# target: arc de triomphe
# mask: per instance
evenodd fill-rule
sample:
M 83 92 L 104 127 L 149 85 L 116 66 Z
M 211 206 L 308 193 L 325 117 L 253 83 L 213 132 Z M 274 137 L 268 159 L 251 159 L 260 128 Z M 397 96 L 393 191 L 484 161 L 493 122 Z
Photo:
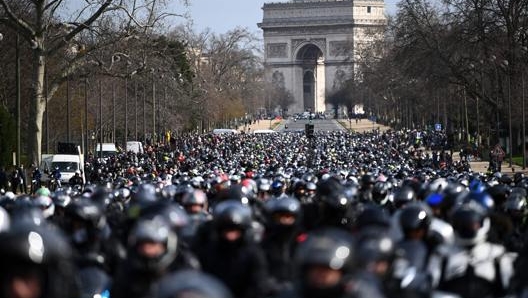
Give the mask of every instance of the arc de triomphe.
M 325 92 L 338 88 L 341 83 L 353 76 L 355 64 L 362 46 L 377 38 L 382 38 L 382 28 L 386 25 L 385 6 L 383 0 L 293 0 L 289 2 L 277 3 L 266 3 L 263 7 L 263 21 L 257 25 L 263 30 L 265 53 L 264 63 L 267 81 L 277 85 L 282 85 L 293 94 L 295 103 L 289 107 L 289 113 L 297 113 L 306 111 L 323 112 L 329 108 L 325 102 Z

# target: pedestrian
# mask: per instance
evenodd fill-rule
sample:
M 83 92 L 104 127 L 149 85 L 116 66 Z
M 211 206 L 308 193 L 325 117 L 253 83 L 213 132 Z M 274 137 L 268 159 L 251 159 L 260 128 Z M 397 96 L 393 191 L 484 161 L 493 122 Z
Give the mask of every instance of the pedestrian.
M 491 154 L 490 152 L 494 165 L 495 163 L 495 169 L 493 169 L 497 172 L 501 172 L 501 168 L 505 153 L 500 144 L 496 144 L 492 150 Z
M 13 193 L 17 193 L 18 189 L 20 189 L 20 192 L 25 194 L 27 193 L 26 188 L 26 180 L 23 165 L 21 165 L 17 168 L 16 166 L 13 170 L 11 177 L 11 188 Z

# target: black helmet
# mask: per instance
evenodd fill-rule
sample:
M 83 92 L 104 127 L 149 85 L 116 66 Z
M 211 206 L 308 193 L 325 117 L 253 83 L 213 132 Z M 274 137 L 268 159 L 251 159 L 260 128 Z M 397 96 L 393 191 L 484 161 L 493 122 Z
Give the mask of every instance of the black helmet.
M 221 202 L 215 206 L 213 213 L 213 221 L 215 225 L 218 229 L 235 228 L 239 229 L 244 231 L 251 227 L 252 219 L 252 213 L 250 208 L 246 205 L 238 201 L 234 200 L 229 200 Z
M 167 223 L 168 223 L 172 230 L 178 233 L 189 224 L 190 220 L 188 215 L 185 211 L 179 204 L 171 202 L 165 201 L 160 201 L 153 204 L 149 204 L 144 208 L 139 211 L 139 218 L 146 219 L 152 219 L 160 216 L 164 218 Z
M 416 202 L 404 206 L 400 214 L 399 221 L 401 227 L 404 232 L 422 229 L 426 231 L 428 230 L 431 223 L 433 217 L 432 212 L 429 207 L 425 204 L 420 202 Z
M 456 241 L 465 246 L 472 245 L 485 241 L 490 227 L 490 222 L 487 216 L 487 210 L 478 202 L 472 200 L 462 204 L 454 209 L 451 220 L 456 237 Z
M 206 273 L 194 270 L 182 270 L 164 277 L 159 283 L 159 289 L 157 292 L 157 298 L 191 297 L 202 298 L 231 298 L 232 295 L 227 287 L 218 279 Z
M 97 230 L 101 230 L 105 227 L 106 223 L 106 218 L 100 206 L 90 200 L 83 199 L 77 200 L 68 205 L 66 209 L 66 217 L 70 220 L 77 220 L 84 223 L 89 227 Z
M 135 224 L 130 233 L 128 239 L 128 246 L 130 253 L 129 258 L 136 269 L 156 275 L 161 274 L 172 264 L 176 257 L 178 239 L 176 234 L 171 229 L 168 224 L 161 216 L 150 219 L 141 219 Z M 154 245 L 157 249 L 144 250 L 145 245 Z
M 325 180 L 321 180 L 317 188 L 316 197 L 319 201 L 323 202 L 325 206 L 331 207 L 333 209 L 338 209 L 340 210 L 348 208 L 352 201 L 352 198 L 348 197 L 346 194 L 344 186 L 337 180 L 333 178 L 330 178 Z
M 153 184 L 147 183 L 143 183 L 138 186 L 135 193 L 132 196 L 132 200 L 135 202 L 155 202 L 157 199 L 156 188 Z
M 300 244 L 296 252 L 295 257 L 296 264 L 301 268 L 312 265 L 325 266 L 337 270 L 341 270 L 349 273 L 353 271 L 355 262 L 354 245 L 355 243 L 353 237 L 348 233 L 342 230 L 335 228 L 326 228 L 309 234 L 304 242 Z
M 75 276 L 74 267 L 72 260 L 72 250 L 65 238 L 58 230 L 47 225 L 36 226 L 24 223 L 12 225 L 10 230 L 0 234 L 0 262 L 2 265 L 0 269 L 0 280 L 2 283 L 2 288 L 0 292 L 12 287 L 10 285 L 14 278 L 27 276 L 29 272 L 36 273 L 42 285 L 40 297 L 51 297 L 64 298 L 77 297 L 78 291 L 72 277 Z M 1 297 L 9 297 L 9 294 L 2 292 Z
M 186 207 L 192 205 L 200 205 L 205 208 L 207 207 L 207 201 L 208 203 L 207 195 L 202 190 L 196 189 L 196 190 L 186 193 L 182 198 L 181 202 L 182 206 Z
M 516 224 L 520 223 L 525 218 L 527 209 L 527 205 L 526 196 L 519 192 L 513 192 L 510 196 L 504 205 L 504 209 Z
M 327 228 L 308 234 L 306 241 L 300 244 L 295 255 L 295 261 L 297 269 L 300 275 L 300 284 L 303 297 L 340 297 L 344 292 L 344 281 L 343 277 L 354 272 L 356 259 L 354 239 L 350 234 L 342 230 L 334 228 Z M 342 278 L 329 284 L 329 283 L 316 282 L 310 279 L 311 275 L 311 270 L 317 270 L 317 268 L 324 268 L 327 270 L 337 270 L 342 272 Z
M 416 194 L 413 188 L 406 186 L 404 186 L 397 191 L 394 196 L 394 203 L 395 207 L 399 209 L 400 208 L 404 206 L 406 204 L 416 200 Z
M 86 199 L 81 199 L 73 202 L 66 207 L 65 214 L 65 228 L 71 235 L 73 242 L 78 246 L 90 245 L 97 240 L 100 241 L 107 225 L 106 217 L 101 208 L 101 206 L 90 200 Z
M 376 178 L 372 175 L 370 174 L 366 174 L 361 177 L 361 186 L 363 189 L 372 187 L 376 182 Z
M 497 184 L 487 189 L 488 194 L 493 198 L 494 204 L 500 209 L 502 205 L 503 206 L 511 192 L 511 187 L 507 185 L 503 184 Z
M 357 240 L 357 262 L 360 267 L 366 268 L 370 264 L 374 262 L 385 261 L 390 262 L 394 259 L 395 253 L 395 244 L 390 236 L 386 233 L 380 232 L 376 230 L 367 229 L 359 233 Z
M 386 210 L 382 208 L 378 205 L 371 204 L 367 204 L 358 216 L 356 223 L 356 228 L 359 230 L 363 230 L 364 228 L 377 227 L 381 229 L 389 229 L 391 222 L 390 216 Z
M 265 205 L 265 209 L 269 216 L 272 224 L 279 224 L 276 217 L 287 214 L 292 215 L 295 219 L 295 223 L 297 223 L 301 212 L 301 207 L 300 203 L 297 199 L 290 197 L 285 197 L 283 198 L 276 198 L 266 201 Z
M 388 198 L 389 192 L 389 187 L 390 187 L 389 183 L 381 181 L 379 181 L 374 184 L 372 191 L 372 197 L 373 201 L 379 204 L 384 204 Z

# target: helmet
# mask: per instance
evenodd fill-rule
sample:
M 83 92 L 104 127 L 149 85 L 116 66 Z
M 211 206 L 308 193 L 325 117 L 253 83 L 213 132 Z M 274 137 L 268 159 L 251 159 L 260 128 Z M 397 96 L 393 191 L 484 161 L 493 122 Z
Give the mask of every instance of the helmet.
M 66 194 L 68 193 L 64 191 L 55 191 L 51 196 L 51 198 L 53 202 L 56 207 L 64 208 L 69 204 L 71 203 L 71 199 L 70 195 Z
M 243 231 L 247 230 L 251 226 L 252 220 L 252 214 L 251 209 L 247 206 L 238 201 L 232 200 L 227 200 L 216 205 L 213 211 L 213 221 L 217 229 L 222 229 L 235 228 L 239 229 Z
M 138 269 L 156 275 L 162 274 L 176 258 L 178 239 L 176 235 L 170 228 L 167 222 L 161 216 L 150 219 L 140 219 L 134 226 L 129 234 L 128 243 L 128 247 L 130 251 L 130 258 L 133 265 Z
M 496 206 L 503 206 L 503 205 L 506 201 L 508 197 L 511 192 L 511 187 L 507 185 L 503 184 L 498 184 L 491 187 L 487 190 L 488 194 L 492 197 L 494 202 Z
M 326 228 L 309 234 L 308 235 L 305 242 L 301 243 L 296 252 L 295 257 L 296 264 L 301 268 L 312 265 L 325 266 L 335 270 L 341 270 L 349 273 L 353 271 L 355 262 L 354 245 L 354 240 L 350 234 L 342 230 L 335 228 Z
M 367 204 L 363 210 L 358 216 L 356 222 L 356 226 L 358 230 L 362 230 L 368 227 L 378 227 L 382 229 L 387 229 L 391 226 L 391 221 L 390 216 L 386 210 L 382 208 L 378 205 L 371 204 Z
M 451 219 L 456 238 L 456 242 L 464 246 L 473 245 L 485 241 L 490 228 L 490 221 L 487 215 L 487 211 L 482 205 L 475 201 L 469 201 L 457 207 L 453 212 Z
M 172 201 L 176 196 L 178 189 L 177 185 L 171 184 L 166 186 L 161 190 L 161 195 L 163 199 L 169 200 Z
M 399 220 L 400 225 L 404 233 L 410 231 L 422 229 L 426 231 L 428 230 L 433 216 L 432 212 L 428 206 L 424 203 L 416 202 L 417 203 L 412 203 L 405 206 L 403 208 L 400 215 Z
M 317 188 L 316 197 L 327 206 L 333 209 L 338 209 L 340 210 L 348 208 L 351 202 L 351 198 L 346 196 L 344 187 L 337 179 L 329 178 L 331 179 L 321 180 Z
M 135 202 L 153 202 L 157 200 L 156 191 L 156 189 L 154 185 L 149 183 L 143 183 L 138 186 L 135 193 L 133 194 L 132 199 Z
M 162 201 L 148 205 L 146 208 L 144 208 L 138 211 L 139 213 L 137 216 L 142 219 L 152 219 L 160 216 L 164 218 L 172 230 L 179 234 L 182 229 L 188 226 L 190 220 L 188 215 L 182 207 L 178 204 L 172 202 Z
M 404 205 L 413 201 L 415 201 L 416 197 L 416 194 L 412 187 L 407 186 L 403 186 L 399 191 L 397 191 L 394 197 L 394 203 L 395 207 L 399 209 L 400 208 L 404 206 Z
M 201 190 L 197 189 L 193 191 L 186 193 L 182 198 L 181 203 L 182 201 L 182 206 L 188 210 L 186 211 L 193 213 L 197 213 L 195 212 L 191 212 L 190 208 L 192 208 L 192 206 L 198 205 L 202 207 L 202 210 L 207 208 L 207 195 Z
M 293 216 L 294 220 L 291 224 L 295 224 L 297 222 L 301 212 L 301 207 L 300 202 L 296 199 L 289 197 L 279 198 L 268 200 L 265 204 L 265 209 L 270 217 L 270 221 L 271 221 L 273 225 L 290 225 L 285 223 L 286 219 L 280 217 L 285 215 Z
M 51 297 L 64 298 L 75 297 L 77 293 L 77 288 L 71 276 L 75 276 L 74 267 L 72 260 L 72 251 L 65 238 L 58 230 L 45 225 L 37 226 L 26 223 L 19 223 L 12 226 L 10 230 L 0 233 L 0 262 L 2 265 L 0 269 L 0 279 L 4 283 L 1 291 L 5 291 L 6 287 L 12 288 L 6 282 L 10 284 L 16 278 L 24 278 L 29 272 L 37 272 L 37 277 L 42 285 L 40 297 Z M 2 297 L 8 297 L 7 293 L 1 293 Z
M 526 196 L 519 192 L 513 192 L 510 196 L 504 205 L 505 210 L 515 223 L 520 223 L 524 219 L 526 214 L 527 206 Z
M 295 263 L 297 268 L 301 275 L 300 278 L 301 295 L 304 297 L 339 297 L 343 295 L 345 281 L 342 277 L 354 272 L 355 262 L 356 257 L 354 240 L 350 234 L 342 230 L 333 228 L 328 228 L 308 234 L 306 241 L 300 244 L 295 253 Z M 314 270 L 319 276 L 330 272 L 337 271 L 341 272 L 341 276 L 338 280 L 316 279 L 312 278 Z
M 374 185 L 372 191 L 372 197 L 373 201 L 379 204 L 385 204 L 388 198 L 389 192 L 389 183 L 382 181 L 377 181 Z
M 37 196 L 33 201 L 34 205 L 42 210 L 43 215 L 45 218 L 49 218 L 54 215 L 55 207 L 51 198 L 46 196 Z
M 369 188 L 373 186 L 376 182 L 376 178 L 372 175 L 370 174 L 366 174 L 361 177 L 361 184 L 362 188 Z
M 479 192 L 471 191 L 462 197 L 462 203 L 470 201 L 474 201 L 480 204 L 484 207 L 487 212 L 491 212 L 495 206 L 493 199 L 487 192 Z
M 66 207 L 65 218 L 66 223 L 65 226 L 68 231 L 71 235 L 73 242 L 77 245 L 89 245 L 100 236 L 107 224 L 106 222 L 106 218 L 100 206 L 93 201 L 84 199 L 85 200 L 78 200 L 73 202 Z
M 357 255 L 358 265 L 364 268 L 368 267 L 368 265 L 374 262 L 385 261 L 392 262 L 395 254 L 395 244 L 391 238 L 387 233 L 380 233 L 374 230 L 367 229 L 359 234 L 357 241 Z
M 191 297 L 202 298 L 231 298 L 233 297 L 228 288 L 219 280 L 217 278 L 206 273 L 194 270 L 183 270 L 173 273 L 163 278 L 159 283 L 159 290 L 157 294 L 157 298 Z
M 9 215 L 5 209 L 1 207 L 0 208 L 0 232 L 2 232 L 9 229 L 10 225 L 10 219 Z

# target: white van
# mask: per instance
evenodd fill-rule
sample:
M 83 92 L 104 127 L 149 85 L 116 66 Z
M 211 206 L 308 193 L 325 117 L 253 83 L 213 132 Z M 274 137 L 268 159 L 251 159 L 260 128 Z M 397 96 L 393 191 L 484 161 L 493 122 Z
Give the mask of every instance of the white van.
M 49 176 L 57 167 L 61 174 L 61 182 L 63 185 L 68 184 L 70 179 L 74 176 L 76 171 L 80 172 L 84 183 L 85 181 L 84 170 L 84 166 L 82 156 L 78 155 L 59 154 L 49 155 L 43 154 L 40 168 L 44 170 L 44 173 L 41 178 L 41 182 L 46 183 L 50 180 Z
M 254 129 L 253 134 L 271 134 L 278 133 L 274 130 L 268 129 L 257 129 L 259 130 L 255 130 Z
M 95 152 L 96 153 L 95 157 L 100 157 L 102 151 L 102 158 L 106 158 L 117 155 L 118 151 L 116 145 L 113 143 L 99 143 L 96 145 Z
M 126 150 L 127 152 L 131 151 L 135 153 L 136 154 L 142 154 L 144 153 L 144 149 L 142 143 L 138 141 L 127 141 L 126 146 Z
M 240 133 L 235 129 L 215 129 L 211 132 L 214 134 L 235 134 Z

